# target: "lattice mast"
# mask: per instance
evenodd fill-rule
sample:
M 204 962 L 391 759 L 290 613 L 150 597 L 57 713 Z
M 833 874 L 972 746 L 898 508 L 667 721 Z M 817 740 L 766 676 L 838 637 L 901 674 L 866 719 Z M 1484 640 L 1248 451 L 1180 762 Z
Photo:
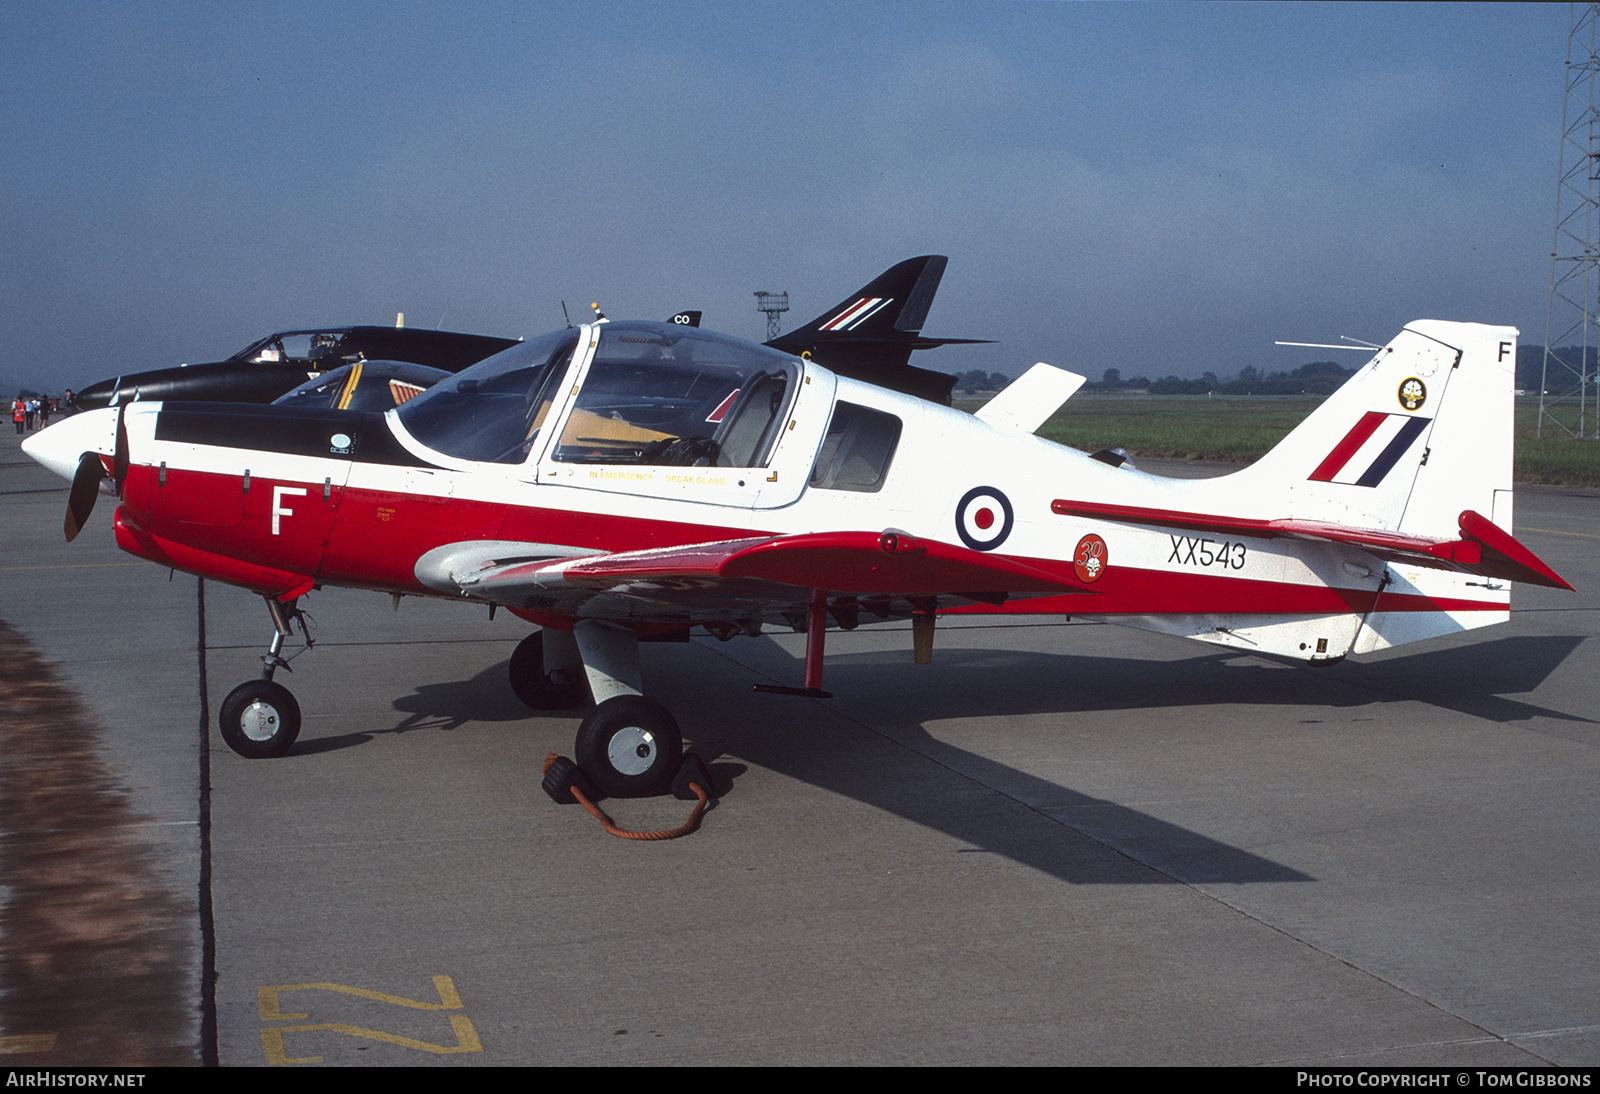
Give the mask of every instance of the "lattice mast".
M 789 310 L 788 292 L 778 293 L 756 291 L 757 309 L 767 314 L 767 341 L 776 340 L 781 334 L 780 314 Z
M 1579 438 L 1600 439 L 1600 407 L 1596 406 L 1595 368 L 1600 330 L 1600 265 L 1600 118 L 1597 102 L 1597 79 L 1600 75 L 1600 4 L 1571 4 L 1551 281 L 1536 437 L 1546 428 Z

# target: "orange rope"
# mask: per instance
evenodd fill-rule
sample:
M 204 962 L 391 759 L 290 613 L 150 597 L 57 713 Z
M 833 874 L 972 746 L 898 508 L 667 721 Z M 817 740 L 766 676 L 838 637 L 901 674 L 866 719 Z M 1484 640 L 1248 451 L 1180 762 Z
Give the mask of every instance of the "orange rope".
M 617 826 L 611 817 L 593 803 L 576 786 L 569 788 L 573 797 L 600 822 L 606 833 L 622 839 L 653 841 L 673 839 L 689 834 L 697 829 L 701 817 L 709 802 L 708 792 L 695 781 L 691 781 L 688 788 L 696 794 L 698 801 L 685 824 L 678 828 L 670 830 L 641 832 L 623 829 Z M 547 756 L 544 767 L 546 772 L 557 757 L 554 752 Z

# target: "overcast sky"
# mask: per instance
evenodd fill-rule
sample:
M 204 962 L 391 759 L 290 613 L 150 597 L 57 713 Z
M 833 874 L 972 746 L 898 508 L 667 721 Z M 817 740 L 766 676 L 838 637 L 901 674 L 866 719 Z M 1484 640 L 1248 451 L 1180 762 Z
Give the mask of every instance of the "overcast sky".
M 1098 376 L 1108 367 L 1155 376 L 1287 368 L 1331 354 L 1273 347 L 1273 340 L 1386 339 L 1417 317 L 1517 324 L 1528 342 L 1544 341 L 1569 7 L 1565 5 L 1465 4 L 825 3 L 184 3 L 27 0 L 0 8 L 0 383 L 75 387 L 119 372 L 222 357 L 277 328 L 394 322 L 519 337 L 555 328 L 597 299 L 612 318 L 657 318 L 701 307 L 706 327 L 764 339 L 753 290 L 789 291 L 792 330 L 903 257 L 940 252 L 952 259 L 925 333 L 1001 342 L 919 354 L 924 367 L 1019 372 L 1038 359 Z

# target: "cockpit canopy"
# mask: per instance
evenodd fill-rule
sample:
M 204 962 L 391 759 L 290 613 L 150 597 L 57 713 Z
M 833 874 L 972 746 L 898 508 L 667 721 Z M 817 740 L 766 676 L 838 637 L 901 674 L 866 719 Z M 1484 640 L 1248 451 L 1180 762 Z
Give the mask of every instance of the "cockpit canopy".
M 327 408 L 381 413 L 403 404 L 441 380 L 449 378 L 451 374 L 443 370 L 408 362 L 390 361 L 358 361 L 317 374 L 273 401 L 274 405 L 302 408 Z
M 655 322 L 612 322 L 598 326 L 598 344 L 549 456 L 557 462 L 653 465 L 745 467 L 764 466 L 770 457 L 799 378 L 799 361 L 787 354 L 705 330 Z M 536 448 L 550 412 L 561 413 L 566 378 L 582 331 L 564 330 L 534 339 L 494 356 L 423 393 L 397 410 L 404 428 L 421 444 L 454 458 L 511 464 L 524 462 Z

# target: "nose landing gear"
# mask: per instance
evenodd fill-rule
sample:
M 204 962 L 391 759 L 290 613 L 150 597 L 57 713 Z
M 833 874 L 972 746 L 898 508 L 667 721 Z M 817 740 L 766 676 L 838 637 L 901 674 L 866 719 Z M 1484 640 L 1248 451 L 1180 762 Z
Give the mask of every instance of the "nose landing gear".
M 292 625 L 298 619 L 308 650 L 313 645 L 304 615 L 294 601 L 284 604 L 271 597 L 265 597 L 275 631 L 263 658 L 262 679 L 246 682 L 233 689 L 224 700 L 219 710 L 219 726 L 223 739 L 233 751 L 246 758 L 266 758 L 284 755 L 293 746 L 301 727 L 301 712 L 292 692 L 272 679 L 278 667 L 292 672 L 288 659 L 281 656 L 284 640 L 292 634 Z

